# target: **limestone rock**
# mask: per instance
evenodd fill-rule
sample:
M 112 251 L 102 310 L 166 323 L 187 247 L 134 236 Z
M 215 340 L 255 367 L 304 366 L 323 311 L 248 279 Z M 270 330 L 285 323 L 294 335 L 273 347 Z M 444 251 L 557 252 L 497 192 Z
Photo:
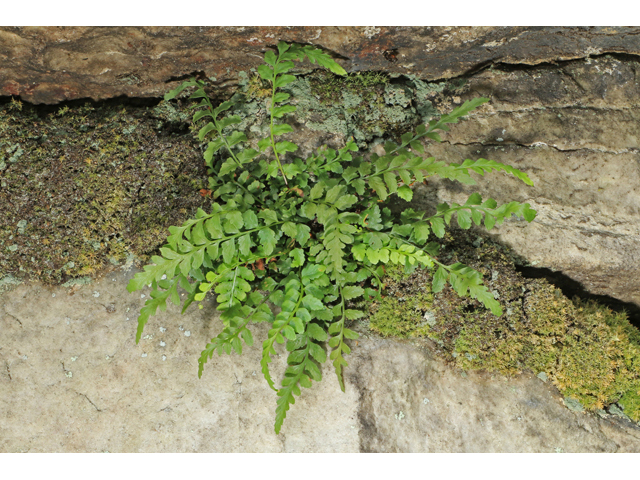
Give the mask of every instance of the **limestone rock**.
M 273 432 L 276 395 L 265 382 L 259 368 L 260 340 L 266 333 L 264 324 L 253 328 L 256 342 L 240 356 L 214 356 L 206 366 L 202 380 L 197 379 L 197 357 L 207 342 L 222 327 L 210 300 L 202 311 L 192 307 L 183 317 L 175 306 L 149 320 L 139 345 L 135 345 L 136 318 L 148 292 L 129 294 L 124 287 L 135 272 L 112 272 L 88 285 L 75 288 L 23 285 L 0 297 L 0 346 L 0 418 L 0 452 L 505 452 L 636 452 L 640 450 L 640 428 L 618 417 L 571 412 L 555 390 L 531 374 L 511 378 L 471 372 L 465 376 L 436 357 L 428 343 L 363 338 L 354 346 L 345 372 L 346 393 L 341 393 L 330 363 L 323 370 L 323 381 L 304 391 L 289 412 L 280 436 Z M 285 357 L 276 357 L 271 365 L 276 379 L 282 378 Z

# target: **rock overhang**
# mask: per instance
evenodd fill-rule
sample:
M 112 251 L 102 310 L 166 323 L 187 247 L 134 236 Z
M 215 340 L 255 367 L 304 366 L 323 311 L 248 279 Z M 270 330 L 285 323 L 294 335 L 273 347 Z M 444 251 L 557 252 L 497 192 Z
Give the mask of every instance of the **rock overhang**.
M 0 32 L 0 96 L 13 96 L 34 104 L 52 104 L 82 98 L 101 100 L 122 96 L 147 98 L 161 97 L 181 79 L 199 74 L 213 81 L 219 88 L 238 81 L 237 73 L 255 68 L 260 64 L 265 50 L 281 40 L 315 45 L 328 51 L 350 72 L 373 70 L 412 75 L 431 81 L 467 75 L 493 64 L 536 65 L 611 53 L 640 56 L 639 28 L 633 27 L 1 27 Z

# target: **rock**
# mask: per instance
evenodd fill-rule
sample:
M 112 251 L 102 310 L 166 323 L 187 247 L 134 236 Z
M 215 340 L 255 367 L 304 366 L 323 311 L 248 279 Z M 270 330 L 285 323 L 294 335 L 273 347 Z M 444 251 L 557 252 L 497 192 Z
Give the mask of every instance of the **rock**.
M 529 202 L 539 214 L 531 225 L 513 218 L 491 232 L 537 267 L 560 272 L 578 282 L 591 294 L 604 295 L 640 306 L 640 211 L 637 207 L 640 203 L 640 138 L 638 134 L 640 87 L 637 76 L 640 66 L 638 60 L 605 57 L 567 62 L 557 66 L 539 66 L 526 69 L 489 69 L 470 78 L 459 101 L 483 95 L 493 99 L 468 121 L 454 127 L 443 137 L 444 143 L 428 146 L 428 154 L 449 162 L 459 162 L 464 159 L 490 158 L 511 165 L 528 173 L 536 186 L 529 187 L 503 174 L 495 173 L 478 180 L 478 185 L 466 186 L 444 180 L 429 180 L 429 190 L 437 189 L 437 194 L 415 194 L 415 205 L 428 210 L 441 201 L 463 203 L 470 194 L 477 191 L 502 203 L 512 201 Z
M 339 144 L 352 134 L 362 147 L 380 134 L 397 135 L 434 114 L 446 112 L 467 99 L 483 95 L 492 101 L 444 136 L 445 144 L 428 145 L 428 152 L 442 160 L 457 162 L 466 158 L 486 157 L 507 163 L 528 172 L 536 187 L 528 187 L 497 172 L 471 187 L 430 179 L 428 188 L 416 188 L 413 206 L 429 211 L 442 201 L 462 203 L 473 190 L 502 202 L 517 200 L 530 203 L 539 213 L 531 225 L 511 219 L 492 233 L 537 267 L 560 273 L 590 293 L 627 303 L 627 309 L 640 311 L 640 209 L 639 137 L 638 28 L 485 27 L 293 27 L 168 27 L 1 27 L 0 36 L 0 95 L 15 95 L 35 104 L 82 98 L 103 99 L 123 96 L 158 98 L 191 74 L 209 78 L 218 93 L 235 90 L 237 82 L 246 82 L 249 70 L 260 64 L 264 49 L 280 39 L 315 44 L 334 54 L 349 71 L 382 70 L 397 77 L 379 93 L 384 112 L 373 112 L 365 100 L 343 89 L 331 108 L 322 106 L 304 81 L 293 94 L 308 96 L 298 102 L 299 128 L 294 139 L 306 153 L 324 142 Z M 14 170 L 27 161 L 14 158 L 27 149 L 43 152 L 42 139 L 0 142 L 8 147 L 3 163 L 3 189 Z M 162 103 L 165 119 L 175 124 L 189 117 Z M 58 276 L 60 260 L 38 269 Z M 23 252 L 23 246 L 10 242 L 1 254 Z M 182 206 L 173 204 L 164 209 L 172 212 Z M 252 119 L 260 110 L 244 113 Z M 28 264 L 19 266 L 26 271 L 33 267 Z M 94 239 L 94 250 L 102 249 Z M 159 247 L 157 237 L 150 242 Z
M 331 368 L 323 369 L 325 380 L 304 393 L 289 413 L 280 437 L 273 433 L 275 396 L 259 373 L 259 341 L 242 356 L 215 357 L 207 366 L 203 380 L 196 380 L 196 358 L 206 343 L 221 327 L 211 305 L 180 318 L 181 328 L 175 326 L 177 308 L 153 318 L 147 327 L 157 336 L 134 347 L 135 317 L 145 298 L 125 293 L 126 274 L 92 280 L 90 276 L 111 259 L 127 258 L 127 265 L 162 245 L 167 225 L 180 223 L 191 210 L 209 203 L 201 154 L 188 133 L 186 105 L 152 101 L 146 112 L 100 118 L 108 101 L 95 108 L 70 104 L 56 110 L 26 106 L 27 118 L 18 102 L 5 105 L 0 143 L 0 166 L 3 210 L 12 212 L 0 225 L 0 261 L 7 267 L 0 276 L 0 288 L 13 288 L 24 275 L 49 277 L 72 288 L 23 285 L 1 297 L 0 316 L 8 327 L 0 333 L 3 396 L 0 400 L 0 451 L 638 451 L 640 434 L 618 408 L 597 415 L 569 411 L 552 385 L 528 374 L 511 379 L 474 372 L 458 372 L 433 355 L 430 343 L 361 338 L 346 370 L 347 394 L 340 393 Z M 313 72 L 295 84 L 299 115 L 292 138 L 306 154 L 324 142 L 339 146 L 352 133 L 361 147 L 375 147 L 380 135 L 393 138 L 434 114 L 447 112 L 471 97 L 486 96 L 492 101 L 442 137 L 445 143 L 427 146 L 428 153 L 449 162 L 488 157 L 527 171 L 536 187 L 526 186 L 500 173 L 489 174 L 472 188 L 435 178 L 416 188 L 412 207 L 430 211 L 441 201 L 463 203 L 474 190 L 499 201 L 529 202 L 539 213 L 532 225 L 513 219 L 491 232 L 530 264 L 558 272 L 582 284 L 588 292 L 640 305 L 640 244 L 638 112 L 638 28 L 428 28 L 344 27 L 311 29 L 278 27 L 214 28 L 23 28 L 1 27 L 0 32 L 0 95 L 12 95 L 33 103 L 53 104 L 69 99 L 158 98 L 191 74 L 210 79 L 217 94 L 229 96 L 260 62 L 265 48 L 280 39 L 311 43 L 329 50 L 351 73 L 377 69 L 393 75 L 392 81 L 374 87 L 383 113 L 371 111 L 372 102 L 344 87 L 330 103 L 312 88 Z M 255 100 L 242 117 L 247 130 L 258 127 L 265 110 Z M 91 225 L 76 227 L 73 206 L 91 207 Z M 15 227 L 26 211 L 32 212 L 22 233 Z M 45 231 L 56 235 L 50 246 L 39 240 Z M 282 357 L 273 363 L 276 376 L 283 374 Z M 146 137 L 149 144 L 134 145 L 132 136 Z M 107 152 L 99 134 L 112 136 Z M 254 329 L 254 337 L 264 336 L 264 324 Z M 163 189 L 168 182 L 175 189 L 168 196 Z M 35 131 L 28 123 L 48 125 Z
M 430 342 L 361 338 L 347 359 L 350 364 L 345 370 L 346 393 L 341 393 L 330 363 L 323 367 L 323 381 L 304 391 L 288 414 L 279 437 L 273 430 L 276 395 L 266 384 L 259 367 L 261 339 L 267 334 L 264 323 L 252 327 L 256 343 L 241 355 L 215 356 L 207 363 L 202 380 L 197 379 L 197 358 L 202 348 L 222 327 L 210 299 L 202 310 L 191 307 L 183 317 L 174 305 L 150 319 L 144 330 L 147 338 L 135 345 L 136 316 L 143 300 L 124 289 L 134 272 L 113 272 L 89 285 L 80 286 L 71 297 L 71 289 L 31 284 L 0 296 L 0 318 L 4 326 L 0 333 L 0 390 L 0 451 L 5 452 L 499 452 L 552 452 L 559 448 L 566 452 L 627 452 L 640 450 L 640 428 L 623 418 L 572 412 L 564 406 L 561 395 L 530 373 L 513 378 L 468 371 L 466 377 L 434 355 Z M 285 357 L 275 357 L 271 367 L 275 379 L 281 379 Z M 104 305 L 115 305 L 115 313 L 109 313 Z M 93 298 L 93 290 L 100 291 L 100 298 Z M 191 332 L 187 338 L 178 326 Z
M 361 344 L 349 369 L 348 377 L 360 392 L 358 416 L 360 424 L 359 437 L 361 452 L 553 452 L 559 447 L 565 452 L 615 452 L 621 444 L 635 452 L 639 429 L 628 422 L 573 412 L 561 405 L 562 397 L 530 373 L 509 379 L 484 373 L 467 372 L 466 378 L 434 357 L 429 343 L 401 343 L 396 341 L 370 340 Z M 400 420 L 394 416 L 401 411 L 405 416 Z M 612 432 L 619 432 L 620 437 L 614 437 Z
M 377 70 L 414 75 L 430 80 L 452 78 L 482 69 L 491 64 L 534 65 L 609 53 L 640 54 L 637 39 L 638 27 L 320 27 L 1 27 L 0 33 L 0 95 L 18 96 L 27 102 L 52 104 L 67 100 L 90 98 L 96 100 L 118 97 L 160 97 L 179 80 L 197 75 L 211 79 L 219 89 L 237 83 L 239 71 L 257 67 L 261 63 L 264 49 L 280 40 L 317 45 L 333 53 L 349 71 Z

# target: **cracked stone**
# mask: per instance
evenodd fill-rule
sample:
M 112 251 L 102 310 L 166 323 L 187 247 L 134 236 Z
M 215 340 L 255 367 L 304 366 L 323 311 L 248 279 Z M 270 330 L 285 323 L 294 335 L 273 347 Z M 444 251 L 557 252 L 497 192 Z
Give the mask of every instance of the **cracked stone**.
M 472 72 L 488 64 L 531 65 L 578 58 L 610 52 L 639 55 L 638 27 L 593 27 L 588 29 L 575 27 L 247 27 L 241 32 L 229 27 L 3 27 L 0 31 L 0 56 L 5 59 L 0 70 L 0 95 L 17 96 L 32 103 L 53 103 L 81 98 L 104 99 L 123 95 L 131 97 L 160 97 L 180 79 L 193 75 L 215 78 L 218 89 L 224 89 L 237 80 L 238 72 L 259 66 L 265 46 L 275 44 L 277 39 L 314 44 L 336 54 L 348 71 L 372 70 L 406 74 L 417 74 L 428 80 L 446 79 Z M 613 77 L 614 68 L 603 69 L 597 73 Z M 581 83 L 571 81 L 579 90 Z
M 0 329 L 0 344 L 21 351 L 39 350 L 27 367 L 14 362 L 2 386 L 13 402 L 0 402 L 0 415 L 9 434 L 3 437 L 3 451 L 12 452 L 28 443 L 33 451 L 92 452 L 107 449 L 113 452 L 152 451 L 248 451 L 257 451 L 340 452 L 521 451 L 548 452 L 551 445 L 564 445 L 567 452 L 639 451 L 638 427 L 615 415 L 580 414 L 580 421 L 590 426 L 586 431 L 552 388 L 531 374 L 508 378 L 470 371 L 464 379 L 422 341 L 400 342 L 368 335 L 353 351 L 345 368 L 346 393 L 342 393 L 329 362 L 322 366 L 323 381 L 306 390 L 288 413 L 281 437 L 273 433 L 273 407 L 278 396 L 264 384 L 254 355 L 213 356 L 207 364 L 201 382 L 192 368 L 173 368 L 174 362 L 195 362 L 204 346 L 224 327 L 218 314 L 189 308 L 183 318 L 184 323 L 202 325 L 191 332 L 193 341 L 184 344 L 169 366 L 167 355 L 150 355 L 141 363 L 139 347 L 132 341 L 136 326 L 125 322 L 112 322 L 108 313 L 85 302 L 79 295 L 69 296 L 67 301 L 51 306 L 48 299 L 29 294 L 38 286 L 21 285 L 1 299 L 6 309 L 25 320 L 23 328 Z M 132 301 L 125 285 L 138 270 L 96 280 L 96 287 L 119 305 Z M 60 364 L 57 360 L 62 345 L 65 357 L 82 357 L 69 381 L 76 390 L 51 388 L 49 379 L 59 375 Z M 146 328 L 155 328 L 180 316 L 180 308 L 170 303 L 166 310 L 151 318 Z M 159 437 L 148 426 L 156 424 L 158 412 L 172 403 L 172 421 L 164 425 L 166 435 Z M 71 329 L 52 329 L 45 338 L 39 332 L 56 321 L 73 316 L 84 319 Z M 284 374 L 285 358 L 273 358 L 272 375 L 278 379 Z M 256 339 L 265 337 L 269 330 L 266 323 L 251 326 Z M 228 387 L 242 378 L 242 401 L 238 401 L 237 391 Z M 63 425 L 74 425 L 62 442 L 57 434 Z M 104 362 L 104 349 L 116 353 L 118 361 Z M 52 415 L 30 418 L 31 413 L 45 408 Z M 505 423 L 501 418 L 521 417 L 527 421 Z M 58 296 L 66 295 L 65 286 L 53 287 Z M 478 429 L 478 411 L 482 415 L 484 427 Z M 326 417 L 325 412 L 338 410 L 342 414 Z M 206 419 L 212 428 L 200 428 Z M 183 399 L 176 407 L 170 399 Z M 534 399 L 535 409 L 526 408 Z M 73 344 L 73 353 L 64 350 Z M 19 380 L 30 374 L 28 382 Z M 245 428 L 238 430 L 238 420 Z

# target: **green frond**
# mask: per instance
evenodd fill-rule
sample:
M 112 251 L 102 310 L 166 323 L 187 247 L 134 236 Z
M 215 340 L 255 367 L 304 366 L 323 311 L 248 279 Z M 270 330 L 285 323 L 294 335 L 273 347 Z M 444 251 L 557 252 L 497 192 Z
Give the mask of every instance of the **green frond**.
M 322 375 L 317 363 L 324 363 L 326 359 L 326 354 L 320 345 L 313 340 L 326 340 L 326 334 L 317 324 L 308 323 L 305 329 L 292 340 L 287 341 L 287 348 L 290 352 L 287 359 L 287 365 L 281 387 L 277 392 L 278 398 L 276 404 L 276 416 L 274 428 L 277 435 L 280 431 L 290 405 L 295 404 L 295 397 L 301 394 L 300 386 L 307 388 L 312 387 L 312 381 L 322 381 Z
M 483 176 L 485 172 L 490 172 L 494 170 L 501 171 L 511 174 L 525 183 L 530 186 L 534 185 L 530 178 L 523 172 L 515 168 L 496 161 L 481 158 L 475 161 L 467 159 L 461 165 L 455 164 L 451 164 L 452 167 L 456 167 L 465 168 Z
M 433 270 L 433 292 L 441 291 L 448 282 L 457 294 L 474 298 L 499 316 L 502 308 L 483 283 L 480 273 L 461 264 L 444 265 L 438 261 L 439 243 L 454 216 L 460 228 L 467 229 L 473 224 L 491 229 L 514 215 L 533 222 L 536 213 L 528 203 L 511 202 L 501 205 L 474 192 L 463 205 L 442 203 L 435 212 L 417 212 L 409 207 L 396 219 L 384 202 L 394 195 L 408 202 L 413 200 L 413 186 L 434 175 L 471 185 L 476 183 L 471 173 L 505 172 L 530 185 L 534 185 L 525 172 L 492 160 L 480 159 L 448 164 L 424 155 L 423 138 L 441 141 L 439 134 L 489 100 L 482 98 L 472 99 L 445 115 L 402 135 L 399 144 L 388 140 L 384 145 L 384 155 L 356 156 L 358 149 L 352 137 L 338 150 L 323 146 L 306 159 L 296 157 L 301 153 L 291 134 L 294 130 L 287 120 L 297 111 L 290 92 L 281 89 L 295 81 L 294 61 L 308 60 L 341 76 L 347 73 L 327 52 L 312 46 L 281 43 L 266 52 L 255 80 L 270 84 L 271 102 L 266 101 L 269 118 L 269 133 L 258 140 L 238 127 L 242 122 L 234 101 L 217 102 L 207 96 L 204 82 L 192 78 L 166 94 L 167 102 L 189 89 L 198 138 L 207 145 L 203 155 L 210 174 L 207 192 L 213 200 L 210 213 L 198 208 L 195 217 L 169 229 L 166 244 L 127 285 L 129 293 L 151 286 L 150 297 L 140 311 L 136 341 L 140 340 L 145 323 L 170 301 L 184 310 L 214 294 L 224 328 L 206 345 L 199 358 L 198 377 L 214 353 L 242 353 L 243 347 L 253 345 L 250 323 L 267 322 L 269 331 L 262 343 L 261 369 L 269 386 L 277 392 L 275 431 L 279 433 L 291 405 L 305 388 L 322 379 L 319 366 L 330 357 L 342 391 L 350 341 L 359 337 L 348 323 L 363 317 L 362 303 L 381 296 L 386 266 L 397 265 L 411 273 L 419 264 Z M 279 390 L 268 369 L 279 344 L 284 344 L 288 353 L 286 370 Z M 281 310 L 275 316 L 267 301 Z

